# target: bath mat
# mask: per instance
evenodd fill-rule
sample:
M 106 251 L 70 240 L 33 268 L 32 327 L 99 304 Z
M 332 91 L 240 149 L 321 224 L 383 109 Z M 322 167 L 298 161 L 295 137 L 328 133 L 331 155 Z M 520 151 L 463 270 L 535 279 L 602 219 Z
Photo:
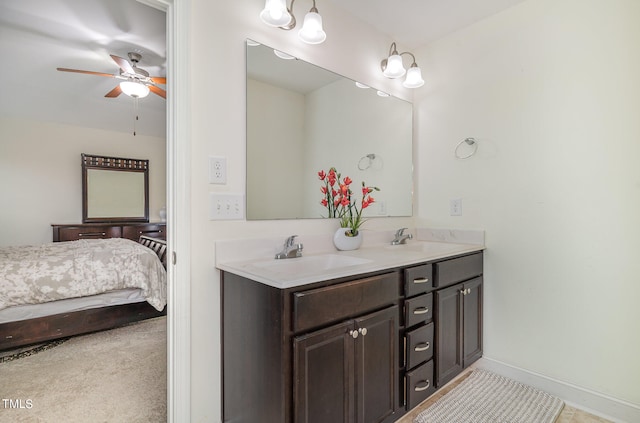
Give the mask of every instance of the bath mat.
M 474 370 L 468 377 L 457 386 L 416 417 L 413 423 L 553 423 L 559 415 L 564 405 L 562 400 L 537 389 L 485 370 Z

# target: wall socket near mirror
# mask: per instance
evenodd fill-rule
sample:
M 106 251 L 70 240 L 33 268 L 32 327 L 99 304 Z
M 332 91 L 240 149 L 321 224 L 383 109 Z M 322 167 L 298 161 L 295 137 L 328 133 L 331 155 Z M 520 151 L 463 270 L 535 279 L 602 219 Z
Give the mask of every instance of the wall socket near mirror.
M 226 184 L 227 174 L 227 166 L 226 157 L 216 156 L 209 156 L 209 183 L 214 184 Z
M 450 202 L 450 216 L 462 216 L 462 199 L 451 199 Z
M 245 215 L 245 209 L 244 194 L 225 193 L 217 193 L 214 192 L 210 193 L 209 220 L 243 220 Z

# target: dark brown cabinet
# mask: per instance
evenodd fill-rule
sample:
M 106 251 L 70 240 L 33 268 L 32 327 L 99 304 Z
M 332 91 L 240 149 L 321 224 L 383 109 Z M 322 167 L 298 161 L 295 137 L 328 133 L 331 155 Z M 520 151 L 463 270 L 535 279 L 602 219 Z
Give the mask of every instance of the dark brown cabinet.
M 398 406 L 397 391 L 397 362 L 398 306 L 392 307 L 315 332 L 296 337 L 293 342 L 294 356 L 294 396 L 295 422 L 300 423 L 352 422 L 365 423 L 378 423 L 393 415 Z
M 482 355 L 482 277 L 477 277 L 466 282 L 436 291 L 436 354 L 437 358 L 436 375 L 436 383 L 439 388 L 452 379 Z
M 469 254 L 352 277 L 329 280 L 292 288 L 277 288 L 228 272 L 222 273 L 223 422 L 245 423 L 390 423 L 399 419 L 482 355 L 482 251 Z
M 133 222 L 131 223 L 98 223 L 82 224 L 52 225 L 54 242 L 71 241 L 85 239 L 125 238 L 138 241 L 141 235 L 162 239 L 166 238 L 166 223 L 147 223 Z

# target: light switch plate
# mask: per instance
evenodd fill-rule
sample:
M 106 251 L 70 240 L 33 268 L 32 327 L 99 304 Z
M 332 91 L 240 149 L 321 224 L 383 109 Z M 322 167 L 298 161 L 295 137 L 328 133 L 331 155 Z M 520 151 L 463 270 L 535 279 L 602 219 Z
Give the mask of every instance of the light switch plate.
M 210 220 L 243 220 L 245 215 L 245 203 L 243 194 L 225 193 L 210 193 L 210 211 L 209 216 Z

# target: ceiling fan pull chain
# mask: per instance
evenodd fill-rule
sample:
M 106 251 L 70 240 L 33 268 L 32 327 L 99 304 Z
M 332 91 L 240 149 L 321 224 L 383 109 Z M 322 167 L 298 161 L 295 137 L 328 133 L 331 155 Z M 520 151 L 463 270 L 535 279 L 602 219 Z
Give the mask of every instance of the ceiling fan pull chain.
M 138 112 L 139 109 L 138 104 L 138 99 L 137 97 L 133 97 L 134 105 L 134 116 L 135 114 L 134 123 L 134 128 L 133 135 L 136 136 L 136 126 L 138 119 L 139 121 Z

